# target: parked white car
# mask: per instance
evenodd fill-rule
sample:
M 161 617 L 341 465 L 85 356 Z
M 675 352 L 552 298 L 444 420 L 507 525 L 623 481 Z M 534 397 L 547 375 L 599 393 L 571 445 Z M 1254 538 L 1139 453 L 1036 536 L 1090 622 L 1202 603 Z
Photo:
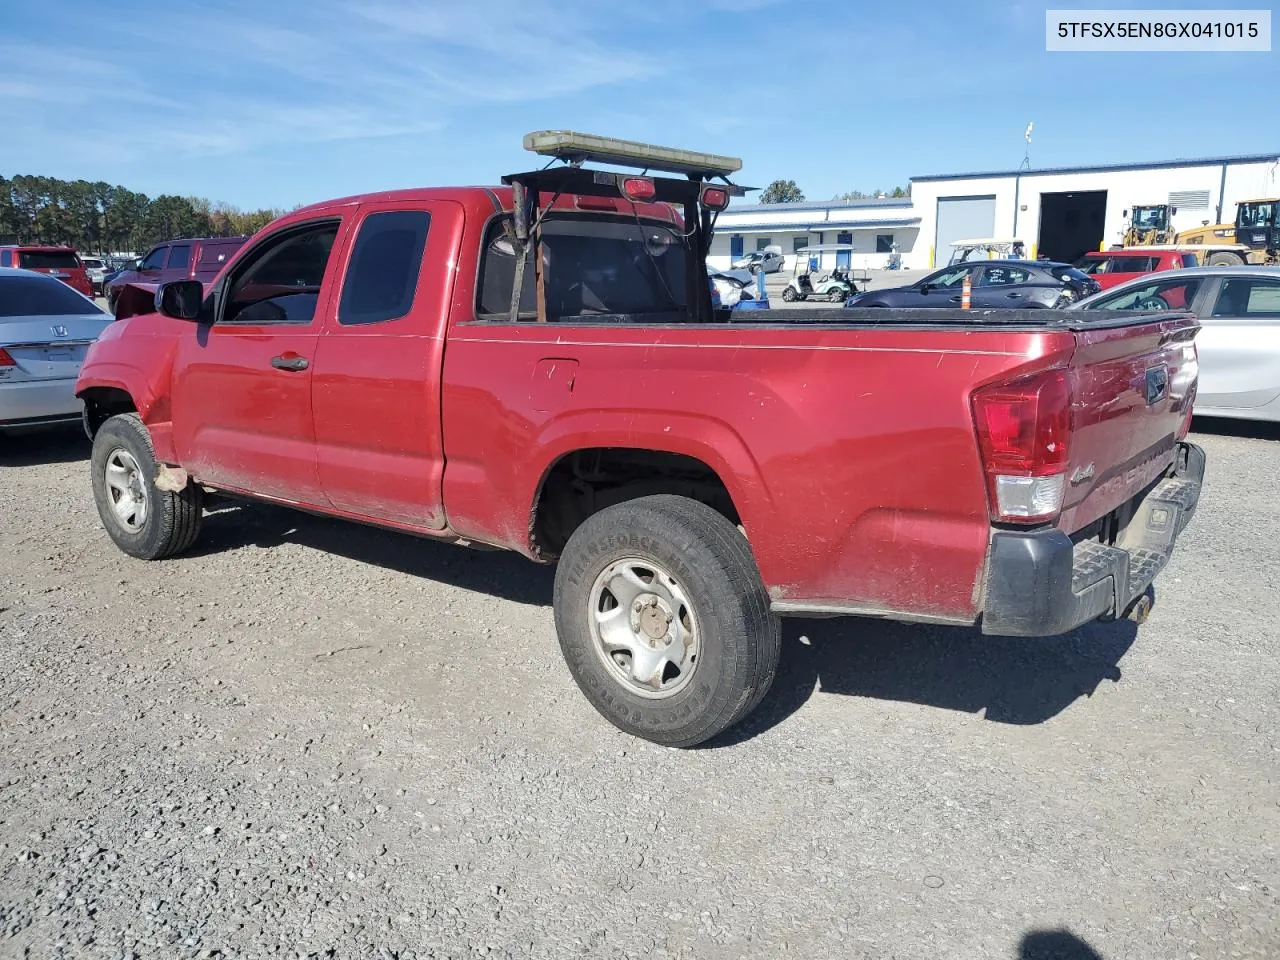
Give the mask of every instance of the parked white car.
M 1072 309 L 1087 311 L 1128 310 L 1152 311 L 1188 309 L 1197 314 L 1202 327 L 1195 340 L 1199 361 L 1199 382 L 1194 408 L 1195 415 L 1239 419 L 1280 421 L 1280 267 L 1240 265 L 1169 270 L 1142 276 L 1078 302 Z
M 0 268 L 0 428 L 79 421 L 82 406 L 73 389 L 87 350 L 112 321 L 112 317 L 87 298 L 53 276 L 15 268 Z
M 80 258 L 83 263 L 92 285 L 95 295 L 100 295 L 103 290 L 106 276 L 111 270 L 103 259 L 97 257 L 81 255 Z

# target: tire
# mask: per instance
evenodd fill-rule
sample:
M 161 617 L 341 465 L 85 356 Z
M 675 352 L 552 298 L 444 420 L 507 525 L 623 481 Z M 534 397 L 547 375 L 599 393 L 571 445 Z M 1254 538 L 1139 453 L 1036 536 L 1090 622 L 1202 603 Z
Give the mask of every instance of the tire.
M 780 620 L 770 612 L 768 599 L 745 536 L 723 516 L 698 501 L 671 495 L 654 495 L 618 504 L 592 515 L 572 534 L 560 558 L 554 584 L 554 613 L 562 653 L 579 688 L 598 711 L 621 731 L 673 748 L 695 746 L 734 726 L 758 705 L 776 676 L 781 644 Z M 611 624 L 596 614 L 620 611 Z M 641 662 L 632 650 L 650 655 Z M 656 630 L 667 631 L 653 641 Z
M 795 302 L 797 299 L 797 295 L 792 287 L 788 286 L 782 293 L 782 299 L 787 302 Z
M 162 491 L 155 486 L 158 467 L 149 433 L 136 413 L 114 415 L 100 427 L 94 438 L 91 457 L 92 483 L 94 498 L 102 524 L 110 537 L 123 552 L 140 559 L 151 560 L 166 558 L 187 549 L 197 538 L 202 520 L 202 489 L 192 482 L 179 492 Z M 114 484 L 108 480 L 108 472 L 118 481 Z M 132 516 L 127 512 L 133 506 Z
M 841 303 L 851 295 L 837 288 L 836 288 L 828 293 L 828 301 L 832 303 Z
M 1244 260 L 1237 253 L 1225 251 L 1210 253 L 1205 261 L 1207 266 L 1235 266 L 1244 264 Z

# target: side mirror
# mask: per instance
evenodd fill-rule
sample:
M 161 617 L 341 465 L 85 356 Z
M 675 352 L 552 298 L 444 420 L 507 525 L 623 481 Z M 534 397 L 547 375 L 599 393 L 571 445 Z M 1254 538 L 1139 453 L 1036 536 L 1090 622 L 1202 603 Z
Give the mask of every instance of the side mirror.
M 160 284 L 156 289 L 154 301 L 156 311 L 165 316 L 177 319 L 196 320 L 200 315 L 204 297 L 203 284 L 197 280 L 178 280 Z
M 920 282 L 919 289 L 921 294 L 928 294 L 931 289 L 931 285 L 927 282 Z
M 1126 207 L 1122 212 L 1122 218 L 1128 218 L 1129 215 L 1129 211 Z

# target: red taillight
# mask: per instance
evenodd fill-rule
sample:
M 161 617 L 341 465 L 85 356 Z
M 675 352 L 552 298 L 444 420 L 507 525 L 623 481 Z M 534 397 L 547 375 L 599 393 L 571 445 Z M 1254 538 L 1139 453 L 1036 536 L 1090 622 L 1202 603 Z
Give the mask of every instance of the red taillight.
M 656 187 L 652 179 L 640 177 L 631 177 L 623 179 L 621 187 L 623 195 L 632 201 L 645 201 L 654 199 L 656 195 Z
M 986 473 L 994 520 L 1009 522 L 1039 522 L 1055 516 L 1061 510 L 1071 431 L 1071 389 L 1066 373 L 1057 369 L 1029 378 L 982 388 L 974 393 L 972 399 L 977 435 Z
M 727 190 L 721 187 L 707 186 L 702 190 L 701 201 L 702 206 L 713 211 L 720 211 L 725 209 L 729 202 L 729 194 Z
M 0 347 L 0 367 L 16 367 L 16 362 L 10 354 L 4 348 Z
M 607 197 L 598 197 L 587 195 L 580 195 L 576 197 L 576 205 L 579 209 L 588 210 L 596 210 L 614 212 L 617 210 L 617 204 L 615 200 Z

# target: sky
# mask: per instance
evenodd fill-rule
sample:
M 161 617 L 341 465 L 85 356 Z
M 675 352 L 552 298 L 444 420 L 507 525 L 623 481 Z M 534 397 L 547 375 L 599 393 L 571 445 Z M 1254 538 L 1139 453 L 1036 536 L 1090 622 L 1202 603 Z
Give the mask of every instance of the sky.
M 284 207 L 386 188 L 485 183 L 538 164 L 520 146 L 526 131 L 569 129 L 743 157 L 739 182 L 760 188 L 777 178 L 794 179 L 811 201 L 849 190 L 891 189 L 915 175 L 1013 169 L 1023 160 L 1026 123 L 1035 122 L 1030 152 L 1033 167 L 1280 152 L 1275 92 L 1280 86 L 1280 53 L 1047 53 L 1044 4 L 1017 2 L 791 0 L 146 0 L 105 6 L 98 0 L 61 0 L 55 24 L 47 2 L 0 0 L 0 173 L 107 181 L 150 194 L 197 195 L 247 208 Z M 1247 1 L 1087 3 L 1089 7 L 1232 9 Z

